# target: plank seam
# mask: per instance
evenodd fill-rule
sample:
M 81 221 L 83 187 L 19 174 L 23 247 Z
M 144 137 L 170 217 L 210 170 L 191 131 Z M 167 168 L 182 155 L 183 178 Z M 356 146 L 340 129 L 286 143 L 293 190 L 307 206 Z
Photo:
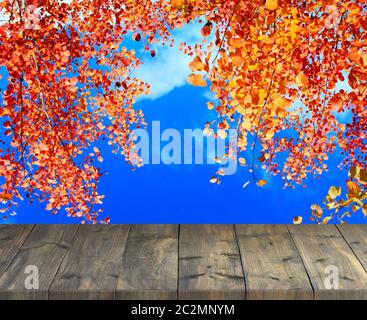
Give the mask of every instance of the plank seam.
M 116 285 L 115 287 L 113 296 L 115 301 L 117 300 L 117 290 L 118 284 L 120 280 L 121 276 L 121 271 L 123 264 L 124 255 L 126 248 L 127 243 L 129 238 L 132 225 L 130 224 L 128 224 L 128 228 L 127 235 L 126 237 L 124 246 L 122 250 L 121 259 L 121 268 L 118 273 L 118 275 L 116 279 Z
M 362 267 L 363 269 L 366 273 L 367 275 L 367 270 L 361 261 L 359 257 L 354 250 L 345 237 L 343 233 L 340 228 L 336 225 L 335 224 L 336 228 L 341 235 L 344 240 L 347 244 Z
M 47 297 L 49 301 L 50 299 L 50 291 L 58 273 L 59 273 L 60 269 L 67 254 L 71 248 L 73 244 L 76 237 L 77 232 L 78 233 L 80 225 L 77 225 L 77 227 L 73 236 L 70 242 L 70 245 L 68 249 L 69 250 L 65 250 L 65 254 L 63 256 L 61 260 L 61 262 L 58 267 L 56 271 L 48 289 L 47 290 Z
M 178 250 L 177 257 L 177 287 L 176 296 L 176 300 L 179 300 L 179 296 L 180 274 L 180 238 L 181 228 L 181 224 L 179 224 L 178 227 L 178 231 L 177 236 L 178 234 L 177 249 Z
M 30 235 L 33 231 L 36 225 L 34 224 L 31 229 L 27 236 L 26 236 L 24 240 L 20 245 L 15 253 L 12 258 L 6 266 L 4 270 L 0 275 L 1 275 L 0 277 L 1 279 L 3 275 L 4 276 L 8 269 L 11 264 L 17 256 L 19 253 L 24 244 L 28 239 Z
M 245 289 L 245 297 L 247 301 L 248 299 L 248 290 L 247 275 L 245 272 L 243 261 L 243 259 L 241 249 L 239 245 L 239 240 L 235 224 L 233 224 L 234 233 L 236 238 L 236 242 L 238 250 L 240 257 L 241 266 L 243 274 L 244 283 Z
M 285 225 L 286 229 L 288 232 L 296 250 L 302 262 L 302 264 L 309 280 L 313 293 L 313 298 L 315 301 L 316 297 L 315 286 L 314 286 L 311 275 L 310 275 L 308 270 L 305 264 L 305 262 L 299 250 L 291 232 L 288 226 L 289 225 Z

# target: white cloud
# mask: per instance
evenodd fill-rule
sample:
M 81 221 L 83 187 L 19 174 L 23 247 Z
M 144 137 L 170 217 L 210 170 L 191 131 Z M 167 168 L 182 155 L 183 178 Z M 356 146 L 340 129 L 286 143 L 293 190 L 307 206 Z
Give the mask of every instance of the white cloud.
M 151 85 L 151 94 L 142 98 L 147 98 L 154 100 L 159 98 L 167 94 L 173 90 L 186 84 L 186 79 L 190 72 L 188 65 L 192 58 L 184 54 L 179 48 L 181 43 L 184 42 L 191 44 L 199 43 L 201 41 L 202 37 L 200 33 L 201 25 L 196 23 L 184 26 L 182 29 L 175 31 L 174 35 L 175 43 L 174 47 L 164 46 L 160 44 L 156 44 L 152 47 L 156 52 L 155 58 L 151 58 L 149 54 L 145 54 L 143 60 L 144 64 L 139 67 L 134 73 L 134 76 L 143 80 Z

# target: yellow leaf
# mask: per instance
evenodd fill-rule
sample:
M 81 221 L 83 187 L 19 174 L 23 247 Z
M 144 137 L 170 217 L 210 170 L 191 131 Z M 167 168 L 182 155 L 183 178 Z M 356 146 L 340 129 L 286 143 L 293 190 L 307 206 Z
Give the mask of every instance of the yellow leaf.
M 266 0 L 265 7 L 269 10 L 276 10 L 278 7 L 278 1 L 276 0 Z
M 351 215 L 349 211 L 347 213 L 346 211 L 343 215 L 342 213 L 341 219 L 345 218 L 345 216 L 349 217 L 350 219 Z
M 208 109 L 210 110 L 214 109 L 214 105 L 213 102 L 208 102 L 207 105 Z
M 265 180 L 259 180 L 257 183 L 258 186 L 261 187 L 265 186 L 267 183 L 267 181 Z
M 203 75 L 199 74 L 193 74 L 189 75 L 188 79 L 187 79 L 190 84 L 194 86 L 202 87 L 206 87 L 207 85 L 207 84 L 204 78 L 203 80 Z
M 328 224 L 328 222 L 333 218 L 330 216 L 326 217 L 325 217 L 322 222 L 322 224 Z
M 210 127 L 205 127 L 203 131 L 204 136 L 207 136 L 208 137 L 212 135 L 212 129 L 211 131 Z
M 311 208 L 313 212 L 313 214 L 314 214 L 318 217 L 320 218 L 322 216 L 323 212 L 322 208 L 319 205 L 315 204 L 311 206 Z
M 246 164 L 246 159 L 241 157 L 240 159 L 239 157 L 239 162 L 241 166 L 245 166 Z
M 361 58 L 362 56 L 363 65 L 366 66 L 367 66 L 367 53 L 366 53 L 362 54 Z
M 296 224 L 297 225 L 302 223 L 303 219 L 301 216 L 297 216 L 293 218 L 293 224 Z
M 225 130 L 224 130 L 218 130 L 218 137 L 219 137 L 224 140 L 225 138 L 226 140 L 227 134 Z
M 226 175 L 225 174 L 225 170 L 223 169 L 221 169 L 217 171 L 216 174 L 222 176 Z
M 329 197 L 333 200 L 337 198 L 337 197 L 341 195 L 341 187 L 339 187 L 331 186 L 328 193 Z
M 214 184 L 218 182 L 218 178 L 217 177 L 213 177 L 210 179 L 210 183 Z

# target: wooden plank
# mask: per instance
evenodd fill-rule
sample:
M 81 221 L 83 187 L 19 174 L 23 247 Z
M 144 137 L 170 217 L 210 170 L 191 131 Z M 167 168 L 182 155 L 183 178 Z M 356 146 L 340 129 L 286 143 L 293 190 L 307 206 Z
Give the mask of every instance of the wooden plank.
M 346 225 L 348 224 L 338 226 L 339 231 L 341 232 L 347 242 L 354 252 L 358 259 L 361 263 L 367 272 L 367 224 L 361 225 Z
M 125 250 L 122 262 L 122 268 L 116 291 L 116 299 L 137 299 L 141 300 L 150 299 L 177 299 L 178 259 L 178 225 L 133 225 L 130 231 Z
M 179 278 L 178 299 L 244 299 L 246 298 L 244 278 L 239 251 L 236 239 L 233 225 L 181 225 L 179 243 Z
M 315 299 L 367 299 L 367 274 L 358 260 L 340 233 L 334 225 L 305 225 L 299 226 L 291 225 L 289 229 L 302 258 L 315 292 Z M 338 289 L 330 289 L 325 285 L 330 283 L 331 275 L 335 275 L 334 279 L 339 281 Z
M 0 278 L 4 272 L 7 268 L 14 257 L 34 227 L 33 225 L 0 225 Z
M 238 240 L 246 282 L 247 299 L 256 299 L 313 299 L 313 291 L 305 269 L 297 250 L 285 225 L 236 225 L 236 232 Z
M 48 290 L 61 263 L 69 247 L 77 229 L 76 225 L 37 225 L 34 228 L 0 279 L 0 299 L 48 299 Z M 39 290 L 30 290 L 26 289 L 25 282 L 29 274 L 25 274 L 26 267 L 35 265 L 38 269 L 39 281 Z
M 67 253 L 50 289 L 50 299 L 114 299 L 118 276 L 121 266 L 124 249 L 129 230 L 130 225 L 85 225 L 80 226 L 70 249 Z

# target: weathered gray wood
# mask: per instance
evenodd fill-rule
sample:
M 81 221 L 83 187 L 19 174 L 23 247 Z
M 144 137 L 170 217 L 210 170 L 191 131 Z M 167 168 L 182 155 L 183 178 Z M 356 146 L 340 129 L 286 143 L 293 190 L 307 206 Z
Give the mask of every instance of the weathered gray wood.
M 133 225 L 130 230 L 123 258 L 121 271 L 116 292 L 116 299 L 137 299 L 141 300 L 148 299 L 177 299 L 178 261 L 178 225 Z
M 348 225 L 346 224 L 338 226 L 338 228 L 354 252 L 358 259 L 361 263 L 367 272 L 367 225 Z
M 32 230 L 34 226 L 32 225 L 0 225 L 0 278 L 20 248 Z
M 67 253 L 50 289 L 50 299 L 114 299 L 118 278 L 119 271 L 122 263 L 122 258 L 130 225 L 85 225 L 80 227 L 74 238 L 72 245 Z
M 240 256 L 236 239 L 233 225 L 181 225 L 179 243 L 179 278 L 178 299 L 244 299 L 246 294 L 244 279 Z
M 305 225 L 299 226 L 291 225 L 289 229 L 302 258 L 307 271 L 310 277 L 315 293 L 315 299 L 367 299 L 367 274 L 358 260 L 338 230 L 335 225 Z M 330 284 L 331 274 L 339 281 L 338 289 L 328 289 L 326 284 Z
M 36 225 L 0 279 L 0 299 L 48 299 L 48 290 L 60 265 L 70 245 L 78 226 L 72 225 Z M 35 290 L 28 290 L 25 285 L 26 278 L 32 274 L 25 274 L 26 267 L 35 265 L 38 269 L 39 281 L 39 289 Z
M 304 266 L 290 235 L 285 225 L 235 225 L 245 275 L 246 283 L 247 299 L 313 299 L 313 291 Z

